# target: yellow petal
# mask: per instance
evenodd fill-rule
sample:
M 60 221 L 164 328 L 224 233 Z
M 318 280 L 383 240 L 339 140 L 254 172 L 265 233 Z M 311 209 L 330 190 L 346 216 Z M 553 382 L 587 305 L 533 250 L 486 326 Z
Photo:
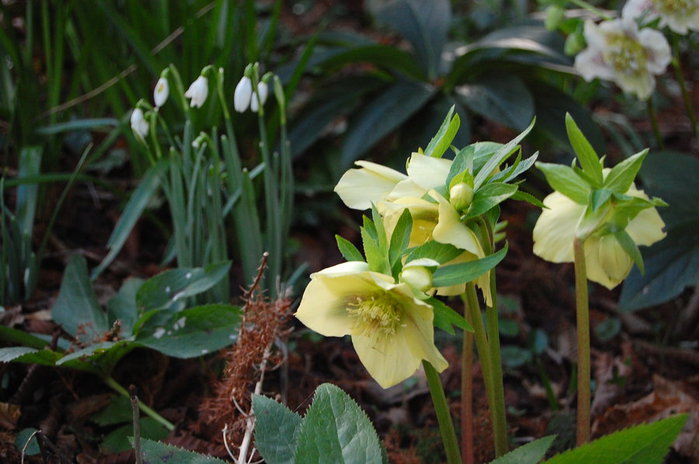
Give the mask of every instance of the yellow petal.
M 435 189 L 444 185 L 452 165 L 452 161 L 447 159 L 431 157 L 416 153 L 413 153 L 411 156 L 407 166 L 407 172 L 410 179 L 425 190 Z
M 421 198 L 427 191 L 412 180 L 408 178 L 401 181 L 397 183 L 392 191 L 385 197 L 389 200 L 397 200 L 403 198 Z
M 353 335 L 352 340 L 355 349 L 362 363 L 373 378 L 384 388 L 388 388 L 405 380 L 415 372 L 421 363 L 421 358 L 414 355 L 405 337 L 400 336 L 380 337 L 361 335 Z
M 357 164 L 362 168 L 348 170 L 342 177 L 334 189 L 334 190 L 348 207 L 361 210 L 370 208 L 371 204 L 379 201 L 385 198 L 398 183 L 406 178 L 406 176 L 392 169 L 373 163 L 365 161 L 358 161 Z
M 556 263 L 573 262 L 573 245 L 577 224 L 586 207 L 576 203 L 558 192 L 553 192 L 544 199 L 544 204 L 548 209 L 543 210 L 534 228 L 533 234 L 534 246 L 534 254 L 546 260 Z
M 467 251 L 481 258 L 485 256 L 484 252 L 474 232 L 461 222 L 459 214 L 451 205 L 448 201 L 437 192 L 433 190 L 429 193 L 431 197 L 439 202 L 439 216 L 438 223 L 433 232 L 433 237 L 437 242 L 450 244 Z

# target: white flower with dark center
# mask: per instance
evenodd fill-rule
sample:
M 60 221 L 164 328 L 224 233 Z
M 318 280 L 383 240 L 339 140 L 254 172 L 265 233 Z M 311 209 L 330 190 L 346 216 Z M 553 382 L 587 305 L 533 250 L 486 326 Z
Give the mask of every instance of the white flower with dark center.
M 699 1 L 695 0 L 628 0 L 622 11 L 622 16 L 634 19 L 641 18 L 644 23 L 660 17 L 659 27 L 663 27 L 667 26 L 673 31 L 679 34 L 687 34 L 689 30 L 699 30 Z
M 655 30 L 646 28 L 639 31 L 636 22 L 629 18 L 623 18 L 619 20 L 607 21 L 597 25 L 590 21 L 586 21 L 584 32 L 588 47 L 576 57 L 575 68 L 586 81 L 596 78 L 613 81 L 627 93 L 635 94 L 639 98 L 645 101 L 651 94 L 655 85 L 654 75 L 663 73 L 672 59 L 669 45 L 663 34 Z

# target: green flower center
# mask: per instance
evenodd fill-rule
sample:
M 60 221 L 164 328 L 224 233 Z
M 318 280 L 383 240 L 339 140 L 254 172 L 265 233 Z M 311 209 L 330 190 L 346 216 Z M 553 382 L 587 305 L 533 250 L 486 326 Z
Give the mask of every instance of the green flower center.
M 643 46 L 636 40 L 624 34 L 613 34 L 608 37 L 608 47 L 603 53 L 604 60 L 612 67 L 617 74 L 632 75 L 638 75 L 644 73 L 647 67 L 647 61 L 646 52 Z
M 696 0 L 654 0 L 655 6 L 660 13 L 664 15 L 680 15 L 687 16 L 692 14 L 699 7 L 696 2 Z
M 350 299 L 347 304 L 347 310 L 353 320 L 354 324 L 351 332 L 361 335 L 376 335 L 377 333 L 383 336 L 387 336 L 394 335 L 401 324 L 401 317 L 399 305 L 394 298 L 387 294 L 382 294 L 367 296 L 357 296 Z

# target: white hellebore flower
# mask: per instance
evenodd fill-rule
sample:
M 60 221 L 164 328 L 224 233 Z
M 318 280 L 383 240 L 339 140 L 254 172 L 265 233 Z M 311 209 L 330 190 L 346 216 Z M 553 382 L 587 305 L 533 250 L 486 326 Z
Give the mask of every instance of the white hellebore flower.
M 143 138 L 147 136 L 149 130 L 149 126 L 147 121 L 145 120 L 143 111 L 139 108 L 135 108 L 131 114 L 130 121 L 131 127 L 133 131 L 138 137 Z
M 392 276 L 370 271 L 366 263 L 353 261 L 342 263 L 311 275 L 311 281 L 306 288 L 295 316 L 308 327 L 325 336 L 337 336 L 351 335 L 353 345 L 363 365 L 381 387 L 388 388 L 410 377 L 420 366 L 422 360 L 428 360 L 437 371 L 445 370 L 449 365 L 434 344 L 433 307 L 416 297 L 413 289 L 407 283 L 396 283 Z
M 156 108 L 162 107 L 166 101 L 169 95 L 169 85 L 167 79 L 162 76 L 157 82 L 154 91 L 154 101 Z
M 201 75 L 193 82 L 185 93 L 184 96 L 191 99 L 191 106 L 199 108 L 203 106 L 205 102 L 208 95 L 208 79 Z
M 654 74 L 662 74 L 671 60 L 670 47 L 663 34 L 658 31 L 646 28 L 639 31 L 637 24 L 633 19 L 627 17 L 621 19 L 606 21 L 598 25 L 586 20 L 584 32 L 588 47 L 576 57 L 575 68 L 585 80 L 589 81 L 597 77 L 601 79 L 613 81 L 625 92 L 635 94 L 640 100 L 646 100 L 651 94 L 655 85 Z
M 676 33 L 684 35 L 690 30 L 699 30 L 699 1 L 695 0 L 628 0 L 622 11 L 622 16 L 627 17 L 632 19 L 641 18 L 645 21 L 651 21 L 659 17 L 660 18 L 659 27 L 665 27 L 666 26 Z
M 258 112 L 260 106 L 258 103 L 258 94 L 262 107 L 265 103 L 268 95 L 268 88 L 267 84 L 263 82 L 259 82 L 257 88 L 257 94 L 253 93 L 251 97 L 250 108 L 253 112 Z
M 234 109 L 238 112 L 245 112 L 250 105 L 252 97 L 252 82 L 250 78 L 244 75 L 236 86 L 234 93 Z

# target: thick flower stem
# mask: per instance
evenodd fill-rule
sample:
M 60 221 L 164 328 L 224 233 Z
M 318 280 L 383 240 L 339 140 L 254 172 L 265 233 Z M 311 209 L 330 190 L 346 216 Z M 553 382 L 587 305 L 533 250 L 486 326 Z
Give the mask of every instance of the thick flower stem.
M 483 321 L 474 283 L 470 282 L 466 286 L 465 299 L 466 307 L 474 329 L 475 341 L 483 374 L 493 430 L 495 452 L 498 457 L 507 451 L 507 442 L 506 429 L 503 428 L 504 421 L 496 416 L 502 414 L 504 420 L 504 400 L 502 405 L 497 405 L 498 397 L 496 393 L 493 365 L 491 357 L 491 350 Z
M 174 430 L 175 426 L 141 401 L 138 402 L 139 407 L 143 413 L 149 416 L 162 425 L 168 430 L 170 431 Z M 120 384 L 110 376 L 106 376 L 102 377 L 103 381 L 114 390 L 129 400 L 131 397 L 128 391 Z
M 647 111 L 651 124 L 651 125 L 658 149 L 664 149 L 664 145 L 658 122 L 657 113 L 654 106 L 651 95 L 648 99 L 646 103 L 647 107 Z
M 492 415 L 495 422 L 493 427 L 496 430 L 495 439 L 496 456 L 498 457 L 508 452 L 506 412 L 505 409 L 503 376 L 501 354 L 499 336 L 499 325 L 497 309 L 494 307 L 486 307 L 488 339 L 490 353 L 491 371 L 494 399 L 493 403 L 495 408 Z M 493 299 L 495 299 L 495 293 L 493 293 Z
M 423 365 L 438 421 L 440 432 L 445 450 L 448 464 L 461 464 L 461 458 L 457 439 L 448 405 L 438 372 L 435 369 L 428 361 L 423 360 Z
M 472 374 L 473 358 L 473 346 L 474 336 L 471 331 L 463 330 L 463 341 L 461 375 L 461 452 L 464 464 L 475 464 L 474 449 L 473 406 L 473 378 Z M 470 323 L 470 318 L 465 310 L 465 318 Z
M 588 295 L 585 255 L 584 250 L 584 240 L 577 237 L 574 241 L 574 256 L 576 299 L 576 313 L 578 352 L 577 397 L 577 438 L 576 442 L 578 446 L 589 442 L 590 438 L 590 333 Z
M 687 87 L 680 61 L 679 44 L 677 34 L 672 33 L 673 58 L 671 62 L 679 85 L 681 90 L 686 113 L 690 120 L 692 132 L 695 138 L 699 137 L 699 128 L 697 125 L 697 117 L 692 102 L 691 98 L 687 90 Z

